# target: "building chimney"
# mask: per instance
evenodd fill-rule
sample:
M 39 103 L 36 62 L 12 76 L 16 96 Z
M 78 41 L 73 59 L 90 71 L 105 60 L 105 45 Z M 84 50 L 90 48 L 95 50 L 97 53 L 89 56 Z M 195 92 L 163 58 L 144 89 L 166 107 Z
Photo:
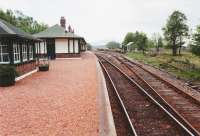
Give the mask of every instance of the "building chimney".
M 66 28 L 66 22 L 65 17 L 62 16 L 60 20 L 60 24 L 62 28 L 63 27 L 65 30 Z

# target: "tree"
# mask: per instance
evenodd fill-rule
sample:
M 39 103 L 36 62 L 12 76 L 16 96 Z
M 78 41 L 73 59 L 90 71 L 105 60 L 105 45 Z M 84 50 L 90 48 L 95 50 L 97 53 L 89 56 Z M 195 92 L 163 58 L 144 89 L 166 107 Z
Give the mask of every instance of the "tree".
M 0 9 L 0 18 L 14 25 L 18 24 L 17 23 L 16 18 L 14 15 L 13 11 L 9 10 L 6 10 L 4 13 L 4 11 Z
M 148 48 L 155 48 L 155 44 L 153 40 L 152 39 L 148 39 Z
M 183 44 L 184 44 L 183 39 L 184 37 L 188 36 L 188 33 L 189 29 L 187 23 L 186 25 L 187 19 L 187 18 L 184 14 L 179 11 L 174 11 L 167 21 L 167 23 L 165 27 L 166 28 L 163 28 L 165 38 L 169 45 L 171 45 L 172 51 L 173 56 L 176 56 L 177 54 L 177 50 L 179 47 L 179 53 L 180 51 L 180 50 Z
M 159 37 L 157 46 L 157 50 L 159 53 L 159 49 L 164 46 L 162 37 Z
M 122 43 L 122 49 L 125 51 L 127 51 L 127 44 L 134 41 L 134 33 L 130 32 L 128 32 L 125 37 L 123 42 Z
M 130 46 L 129 49 L 131 51 L 135 49 L 136 47 L 138 50 L 142 50 L 144 54 L 147 48 L 149 43 L 148 44 L 148 39 L 145 33 L 140 32 L 136 31 L 135 33 L 129 33 L 131 32 L 127 33 L 127 36 L 126 34 L 125 38 L 123 42 L 123 45 L 126 49 L 127 47 L 125 46 L 129 43 L 132 43 L 128 46 Z
M 88 43 L 86 45 L 87 50 L 92 50 L 92 45 Z
M 193 38 L 191 39 L 193 39 L 193 43 L 189 46 L 191 46 L 191 52 L 196 55 L 199 56 L 200 56 L 200 26 L 197 26 L 196 32 L 193 34 Z
M 4 13 L 4 11 L 0 9 L 0 18 L 6 21 L 11 24 L 20 28 L 26 32 L 30 33 L 32 34 L 37 33 L 46 29 L 47 27 L 48 29 L 48 25 L 41 23 L 39 23 L 31 17 L 25 15 L 20 11 L 14 11 L 14 12 L 11 10 L 6 10 Z
M 145 52 L 148 47 L 148 37 L 145 35 L 147 34 L 145 34 L 141 32 L 142 33 L 136 32 L 136 41 L 134 42 L 137 46 L 138 51 L 139 50 L 142 50 L 143 54 L 145 54 Z
M 153 42 L 156 48 L 157 53 L 159 53 L 161 47 L 163 47 L 163 40 L 159 33 L 154 33 L 153 36 Z
M 106 46 L 108 49 L 113 49 L 120 48 L 120 43 L 113 41 L 109 42 L 106 44 Z

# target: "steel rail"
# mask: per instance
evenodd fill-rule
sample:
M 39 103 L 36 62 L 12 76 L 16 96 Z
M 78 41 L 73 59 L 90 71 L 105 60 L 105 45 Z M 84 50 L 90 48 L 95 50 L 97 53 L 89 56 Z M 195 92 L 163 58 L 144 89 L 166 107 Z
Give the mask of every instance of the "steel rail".
M 192 99 L 193 101 L 199 105 L 200 105 L 200 101 L 195 98 L 194 96 L 190 95 L 187 93 L 181 90 L 180 88 L 176 87 L 176 86 L 165 79 L 159 76 L 144 68 L 140 65 L 123 56 L 120 56 L 123 58 L 134 65 L 138 66 L 139 67 L 153 76 L 167 84 L 173 88 L 180 93 L 181 93 L 187 97 Z
M 100 57 L 114 67 L 132 83 L 138 87 L 147 97 L 148 95 L 148 99 L 149 98 L 159 107 L 173 120 L 182 128 L 183 128 L 189 135 L 194 136 L 196 135 L 194 134 L 178 120 L 165 108 L 158 102 L 145 90 L 136 82 L 132 79 L 125 73 L 119 68 L 111 62 L 103 57 L 102 56 Z
M 156 94 L 159 99 L 161 99 L 162 102 L 168 106 L 168 108 L 174 112 L 175 115 L 176 113 L 176 117 L 177 116 L 191 129 L 189 130 L 194 132 L 193 133 L 197 134 L 195 135 L 200 135 L 200 133 L 190 124 L 192 123 L 190 123 L 180 114 L 179 113 L 179 112 L 170 105 L 157 91 L 141 76 L 130 68 L 132 67 L 128 65 L 130 64 L 127 64 L 124 62 L 118 59 L 115 55 L 114 57 L 116 57 L 116 59 L 122 63 L 132 72 L 141 80 L 151 89 L 151 92 L 152 90 L 154 94 Z
M 104 65 L 101 61 L 100 59 L 99 62 L 106 74 L 108 78 L 111 83 L 113 88 L 116 95 L 123 110 L 125 114 L 131 129 L 133 134 L 135 135 L 133 136 L 138 136 L 134 127 L 132 123 L 128 113 L 124 104 L 121 98 L 115 85 L 111 77 L 106 69 Z

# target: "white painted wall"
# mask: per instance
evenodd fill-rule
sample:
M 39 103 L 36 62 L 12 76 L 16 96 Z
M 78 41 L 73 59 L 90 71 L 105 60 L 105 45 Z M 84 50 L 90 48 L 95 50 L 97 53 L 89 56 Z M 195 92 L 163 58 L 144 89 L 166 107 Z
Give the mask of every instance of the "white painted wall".
M 38 51 L 39 47 L 38 43 L 35 43 L 36 54 L 38 54 L 39 50 Z
M 70 42 L 70 53 L 73 53 L 73 40 L 70 40 L 69 44 Z
M 78 44 L 78 40 L 75 40 L 74 43 L 75 49 L 75 53 L 78 53 L 79 49 Z
M 68 53 L 68 39 L 56 39 L 55 42 L 55 47 L 56 53 Z
M 44 46 L 44 42 L 41 42 L 40 44 L 40 48 L 41 52 L 40 53 L 42 54 L 47 53 L 47 49 L 45 45 Z M 45 50 L 44 51 L 44 49 L 45 49 Z

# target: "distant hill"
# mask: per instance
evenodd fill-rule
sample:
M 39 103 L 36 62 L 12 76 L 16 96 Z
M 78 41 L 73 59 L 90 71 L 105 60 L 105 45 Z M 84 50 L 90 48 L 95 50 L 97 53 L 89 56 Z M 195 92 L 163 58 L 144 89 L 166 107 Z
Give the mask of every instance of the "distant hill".
M 94 46 L 93 44 L 93 48 L 96 49 L 105 49 L 107 47 L 104 45 L 96 45 Z

